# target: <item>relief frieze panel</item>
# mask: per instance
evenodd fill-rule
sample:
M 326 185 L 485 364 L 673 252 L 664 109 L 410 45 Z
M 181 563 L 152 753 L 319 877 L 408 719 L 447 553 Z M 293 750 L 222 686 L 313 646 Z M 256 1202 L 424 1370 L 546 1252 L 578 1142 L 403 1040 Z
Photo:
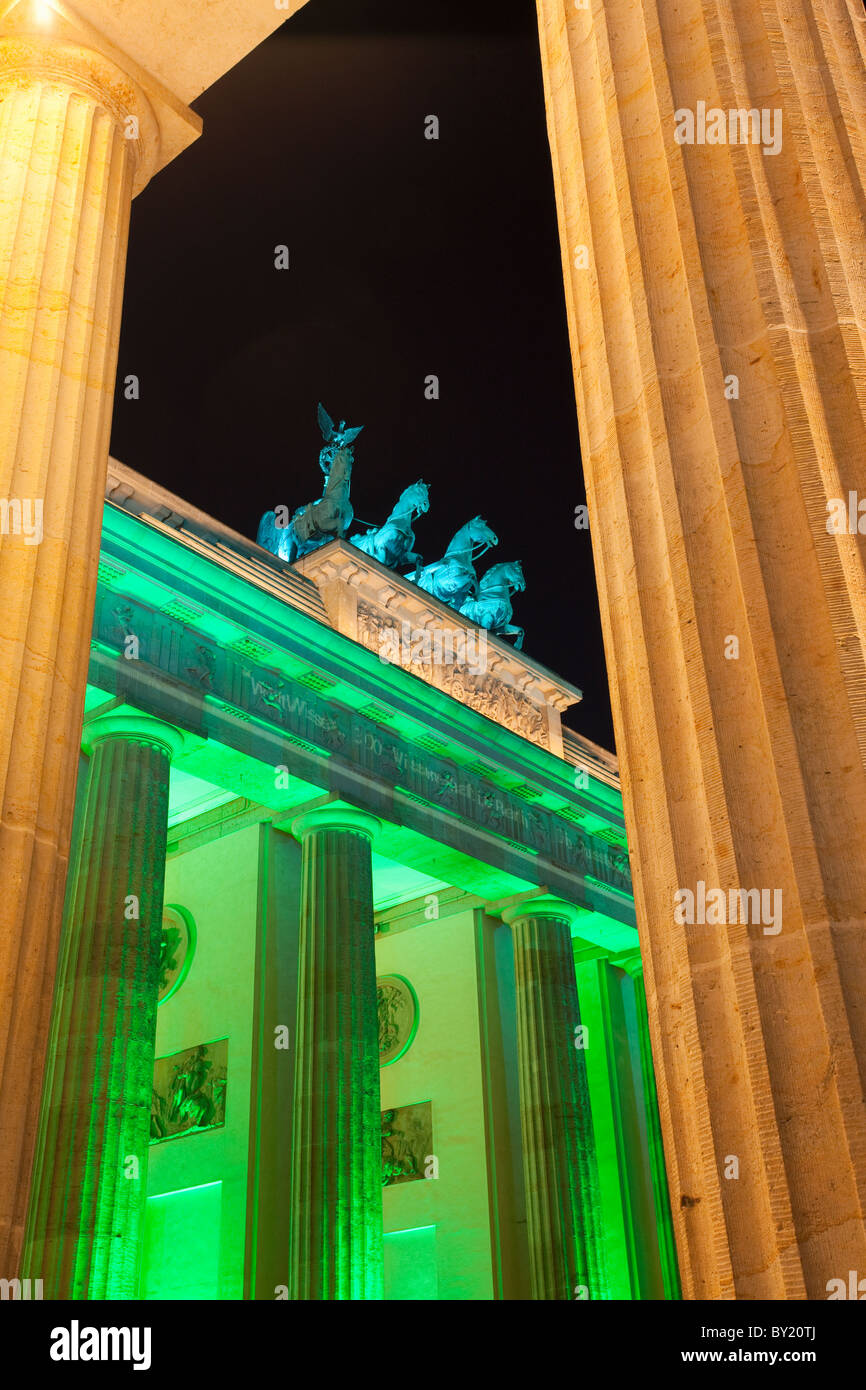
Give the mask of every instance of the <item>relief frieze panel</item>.
M 551 746 L 546 712 L 542 706 L 489 671 L 477 671 L 467 663 L 435 659 L 402 640 L 401 626 L 389 620 L 382 612 L 363 600 L 358 600 L 358 640 L 369 649 L 377 653 L 399 653 L 399 664 L 473 709 L 485 715 L 531 741 L 545 747 Z

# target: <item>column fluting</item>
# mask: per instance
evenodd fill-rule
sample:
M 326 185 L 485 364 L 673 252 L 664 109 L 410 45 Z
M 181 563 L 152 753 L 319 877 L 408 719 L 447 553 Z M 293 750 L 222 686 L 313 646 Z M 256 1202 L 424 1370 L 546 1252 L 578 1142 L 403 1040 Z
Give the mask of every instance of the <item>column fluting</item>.
M 603 1299 L 607 1297 L 599 1182 L 580 1016 L 570 922 L 580 910 L 548 894 L 503 911 L 503 918 L 511 927 L 515 968 L 520 1107 L 532 1295 L 537 1300 Z
M 149 1140 L 160 957 L 171 756 L 182 745 L 182 734 L 154 719 L 106 715 L 85 728 L 84 742 L 93 749 L 81 838 L 67 900 L 47 1058 L 24 1255 L 24 1275 L 42 1279 L 46 1299 L 129 1299 L 137 1297 Z
M 866 282 L 862 258 L 866 231 L 866 34 L 862 6 L 849 0 L 585 0 L 538 0 L 541 53 L 590 524 L 681 1276 L 687 1299 L 826 1299 L 829 1280 L 866 1267 L 866 958 L 862 907 L 866 899 Z M 725 908 L 677 912 L 687 894 L 695 906 L 705 889 Z M 740 1177 L 724 1176 L 735 1157 Z
M 377 1300 L 383 1297 L 383 1259 L 380 1092 L 371 845 L 380 823 L 364 812 L 326 806 L 300 817 L 291 827 L 303 850 L 300 966 L 296 1042 L 290 1248 L 290 1294 L 293 1299 Z
M 0 35 L 0 609 L 3 615 L 0 649 L 0 860 L 4 889 L 0 903 L 0 1275 L 14 1275 L 21 1243 L 59 938 L 93 612 L 131 196 L 146 178 L 160 140 L 149 100 L 111 61 L 82 46 L 19 33 Z

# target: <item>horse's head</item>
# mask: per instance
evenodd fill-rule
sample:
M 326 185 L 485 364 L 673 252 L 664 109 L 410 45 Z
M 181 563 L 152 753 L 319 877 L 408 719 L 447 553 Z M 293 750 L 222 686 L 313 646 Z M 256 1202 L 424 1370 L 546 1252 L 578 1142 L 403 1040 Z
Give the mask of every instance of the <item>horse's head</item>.
M 479 581 L 479 587 L 482 592 L 489 592 L 504 585 L 513 591 L 524 591 L 526 587 L 521 561 L 511 561 L 497 564 L 486 571 Z
M 423 480 L 419 480 L 404 490 L 400 498 L 400 506 L 405 506 L 419 514 L 423 514 L 429 512 L 429 491 L 428 486 Z
M 469 539 L 473 545 L 482 544 L 488 547 L 498 545 L 498 538 L 492 530 L 480 516 L 475 516 L 467 525 Z

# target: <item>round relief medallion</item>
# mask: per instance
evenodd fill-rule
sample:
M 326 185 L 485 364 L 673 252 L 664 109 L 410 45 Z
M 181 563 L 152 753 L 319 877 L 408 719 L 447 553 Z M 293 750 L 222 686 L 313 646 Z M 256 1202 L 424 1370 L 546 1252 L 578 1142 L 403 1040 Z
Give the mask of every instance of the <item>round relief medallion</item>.
M 194 921 L 190 913 L 179 904 L 166 905 L 163 911 L 158 1002 L 162 1003 L 180 988 L 186 977 L 192 962 L 195 949 L 196 934 Z
M 390 1065 L 404 1055 L 414 1039 L 418 1023 L 418 1001 L 414 989 L 404 977 L 396 975 L 377 977 L 377 993 L 380 1067 Z

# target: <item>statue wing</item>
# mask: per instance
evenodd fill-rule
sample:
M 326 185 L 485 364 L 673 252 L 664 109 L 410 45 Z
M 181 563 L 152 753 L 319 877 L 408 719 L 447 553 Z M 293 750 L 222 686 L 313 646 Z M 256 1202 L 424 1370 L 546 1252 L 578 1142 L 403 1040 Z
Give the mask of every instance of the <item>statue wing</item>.
M 334 423 L 328 413 L 320 401 L 318 405 L 317 415 L 318 422 L 323 438 L 327 444 L 332 439 L 334 431 Z
M 364 427 L 364 426 L 348 428 L 343 432 L 344 442 L 347 445 L 352 443 L 358 436 Z

